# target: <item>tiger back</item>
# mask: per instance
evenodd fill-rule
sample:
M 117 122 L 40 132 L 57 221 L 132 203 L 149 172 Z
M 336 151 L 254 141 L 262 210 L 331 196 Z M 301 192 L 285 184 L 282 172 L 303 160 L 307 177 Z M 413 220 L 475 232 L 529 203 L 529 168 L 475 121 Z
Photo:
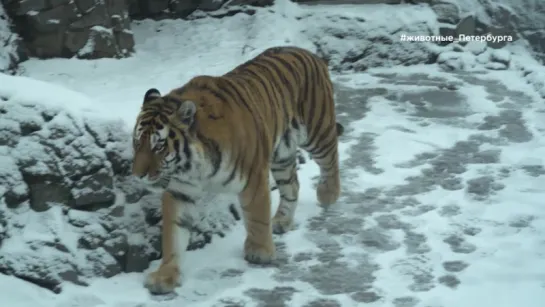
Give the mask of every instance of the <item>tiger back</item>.
M 150 274 L 146 284 L 153 292 L 168 292 L 175 286 L 167 280 L 176 280 L 173 272 L 179 272 L 178 261 L 180 257 L 174 250 L 182 248 L 189 236 L 189 226 L 183 217 L 206 191 L 238 193 L 247 231 L 244 247 L 244 258 L 251 263 L 269 263 L 275 259 L 275 248 L 271 233 L 283 233 L 292 229 L 299 195 L 299 182 L 297 176 L 297 149 L 304 148 L 320 168 L 320 178 L 317 188 L 317 200 L 324 207 L 336 202 L 340 194 L 338 139 L 345 129 L 336 120 L 333 85 L 329 75 L 327 63 L 311 52 L 298 47 L 276 47 L 269 49 L 221 76 L 197 76 L 184 85 L 164 95 L 154 88 L 145 92 L 143 105 L 134 129 L 134 149 L 133 174 L 165 188 L 162 199 L 163 221 L 163 261 L 158 270 Z M 272 219 L 269 174 L 272 174 L 280 195 L 280 203 Z M 174 221 L 168 216 L 177 216 Z

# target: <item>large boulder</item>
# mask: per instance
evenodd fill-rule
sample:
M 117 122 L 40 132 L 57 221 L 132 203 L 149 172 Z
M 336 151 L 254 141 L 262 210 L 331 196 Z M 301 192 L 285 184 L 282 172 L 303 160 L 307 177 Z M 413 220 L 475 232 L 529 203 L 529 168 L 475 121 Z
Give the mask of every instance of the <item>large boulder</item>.
M 121 272 L 145 271 L 151 261 L 160 258 L 160 196 L 149 192 L 129 175 L 131 156 L 131 139 L 126 124 L 121 121 L 81 115 L 60 106 L 69 102 L 73 104 L 86 98 L 66 90 L 50 86 L 44 88 L 44 83 L 25 78 L 0 76 L 0 101 L 0 234 L 0 273 L 13 275 L 57 292 L 61 291 L 63 280 L 85 285 L 88 277 L 109 277 Z M 214 235 L 220 235 L 234 223 L 240 214 L 232 198 L 227 197 L 218 202 L 225 206 L 216 214 L 212 213 L 207 225 L 197 225 L 194 229 L 190 249 L 197 248 L 209 243 Z M 48 89 L 38 96 L 21 94 L 21 85 L 37 89 Z M 57 105 L 44 105 L 42 102 L 57 99 Z
M 437 13 L 441 35 L 468 36 L 476 36 L 487 37 L 486 43 L 490 48 L 500 49 L 511 42 L 523 39 L 528 44 L 536 57 L 541 60 L 545 60 L 545 6 L 545 2 L 537 0 L 482 0 L 478 1 L 472 0 L 429 0 L 427 4 Z
M 151 18 L 155 19 L 172 18 L 191 18 L 208 16 L 217 17 L 231 16 L 240 12 L 250 13 L 255 12 L 247 6 L 260 7 L 271 6 L 275 0 L 143 0 L 128 0 L 129 14 L 132 19 L 142 19 Z
M 131 19 L 141 19 L 152 18 L 156 19 L 171 18 L 199 18 L 209 16 L 220 18 L 226 16 L 231 16 L 240 12 L 251 14 L 256 12 L 247 6 L 267 6 L 273 4 L 273 0 L 132 0 L 60 0 L 54 1 L 32 0 L 3 0 L 7 14 L 0 10 L 0 24 L 0 42 L 7 42 L 11 45 L 19 45 L 11 42 L 17 41 L 20 34 L 30 55 L 40 58 L 53 58 L 57 57 L 91 59 L 114 57 L 118 58 L 130 56 L 134 51 L 134 38 L 131 28 Z M 19 53 L 2 50 L 0 54 L 0 71 L 13 68 L 15 64 L 22 60 Z M 8 27 L 9 17 L 14 21 L 17 35 L 11 35 L 12 31 L 1 31 Z
M 401 65 L 410 65 L 426 63 L 434 63 L 437 57 L 433 44 L 429 42 L 406 42 L 401 39 L 402 35 L 413 36 L 432 36 L 437 30 L 435 26 L 435 14 L 428 6 L 379 6 L 367 11 L 364 6 L 358 13 L 346 14 L 346 8 L 331 6 L 326 9 L 311 10 L 308 14 L 295 17 L 300 21 L 302 32 L 314 45 L 318 54 L 328 61 L 331 69 L 338 71 L 363 71 L 368 68 Z M 382 17 L 387 15 L 398 22 L 392 22 Z
M 17 68 L 17 64 L 27 58 L 23 46 L 22 41 L 19 35 L 13 31 L 13 26 L 11 20 L 5 11 L 2 5 L 0 3 L 0 72 L 13 72 Z
M 533 51 L 535 56 L 543 62 L 545 58 L 545 2 L 537 0 L 522 0 L 518 1 L 510 0 L 487 0 L 478 2 L 482 4 L 484 10 L 489 18 L 487 21 L 483 17 L 481 21 L 478 14 L 476 20 L 493 31 L 499 32 L 499 34 L 506 34 L 513 35 L 514 38 L 521 37 L 527 42 Z
M 6 10 L 9 16 L 13 19 L 18 33 L 22 36 L 31 55 L 41 58 L 66 57 L 74 57 L 90 59 L 108 57 L 126 57 L 134 51 L 134 41 L 130 26 L 130 20 L 128 16 L 128 8 L 125 1 L 113 0 L 98 1 L 94 0 L 69 0 L 47 1 L 17 0 L 4 0 Z

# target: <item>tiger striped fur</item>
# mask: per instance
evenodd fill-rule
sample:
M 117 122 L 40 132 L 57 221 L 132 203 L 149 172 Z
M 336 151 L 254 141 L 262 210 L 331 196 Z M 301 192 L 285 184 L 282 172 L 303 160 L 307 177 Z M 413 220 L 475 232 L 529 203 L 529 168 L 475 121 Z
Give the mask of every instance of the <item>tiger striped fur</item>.
M 178 285 L 180 274 L 180 264 L 189 241 L 189 216 L 203 192 L 238 193 L 247 232 L 244 246 L 244 257 L 249 263 L 267 264 L 275 259 L 275 247 L 272 235 L 286 232 L 292 228 L 299 191 L 299 182 L 297 176 L 297 151 L 299 147 L 307 151 L 320 168 L 320 181 L 317 187 L 317 199 L 322 206 L 333 204 L 339 198 L 340 190 L 338 139 L 344 129 L 336 120 L 333 86 L 326 62 L 307 50 L 295 47 L 277 47 L 269 49 L 221 76 L 198 76 L 164 96 L 154 87 L 145 93 L 142 107 L 134 128 L 133 142 L 134 150 L 133 174 L 164 189 L 162 200 L 162 261 L 160 267 L 147 277 L 146 286 L 152 293 L 168 293 Z M 282 199 L 275 214 L 271 219 L 271 198 L 269 174 L 273 177 Z

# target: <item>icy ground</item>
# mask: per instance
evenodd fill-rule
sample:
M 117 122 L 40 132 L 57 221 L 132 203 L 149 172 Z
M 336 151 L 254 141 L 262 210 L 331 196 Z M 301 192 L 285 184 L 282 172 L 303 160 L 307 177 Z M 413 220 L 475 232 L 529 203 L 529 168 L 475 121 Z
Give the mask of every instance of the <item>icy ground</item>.
M 262 306 L 320 306 L 469 307 L 538 307 L 545 301 L 545 211 L 542 207 L 545 192 L 543 188 L 545 147 L 545 107 L 534 86 L 528 84 L 517 70 L 452 73 L 443 72 L 435 65 L 373 69 L 364 74 L 335 75 L 339 118 L 348 128 L 341 145 L 343 197 L 330 211 L 322 212 L 316 205 L 314 185 L 318 169 L 311 161 L 300 170 L 301 194 L 297 215 L 297 229 L 276 239 L 280 260 L 272 267 L 249 266 L 241 257 L 244 230 L 241 224 L 225 237 L 201 250 L 190 252 L 183 268 L 183 284 L 172 297 L 152 297 L 142 286 L 144 274 L 122 274 L 109 279 L 96 279 L 87 288 L 68 284 L 59 296 L 12 277 L 0 275 L 0 295 L 5 306 L 64 307 Z M 138 54 L 131 59 L 88 61 L 65 60 L 29 61 L 23 64 L 26 75 L 80 92 L 88 97 L 83 103 L 76 99 L 69 107 L 74 111 L 96 105 L 95 111 L 109 117 L 122 117 L 130 128 L 140 105 L 143 93 L 152 86 L 164 91 L 181 84 L 195 74 L 221 74 L 254 54 L 240 54 L 241 46 L 252 45 L 258 51 L 269 46 L 290 43 L 312 48 L 312 44 L 298 31 L 297 24 L 280 23 L 276 20 L 261 21 L 263 29 L 244 27 L 233 18 L 215 20 L 144 22 L 134 25 Z M 521 52 L 512 56 L 513 66 L 536 65 Z M 380 18 L 377 12 L 391 8 L 367 6 L 363 14 Z M 275 21 L 281 26 L 266 27 Z M 253 37 L 251 42 L 239 38 Z

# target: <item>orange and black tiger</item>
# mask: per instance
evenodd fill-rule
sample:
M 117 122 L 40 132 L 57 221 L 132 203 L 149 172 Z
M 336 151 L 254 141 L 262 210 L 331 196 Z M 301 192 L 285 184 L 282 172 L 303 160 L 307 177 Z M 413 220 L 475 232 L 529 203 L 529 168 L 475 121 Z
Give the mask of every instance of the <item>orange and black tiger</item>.
M 169 293 L 179 284 L 180 262 L 189 241 L 190 232 L 187 218 L 204 192 L 238 193 L 247 232 L 244 246 L 244 258 L 251 263 L 269 263 L 275 259 L 275 247 L 272 234 L 286 232 L 292 228 L 299 194 L 299 182 L 297 176 L 297 151 L 299 147 L 307 151 L 320 168 L 320 180 L 317 187 L 317 198 L 320 204 L 326 206 L 336 202 L 340 193 L 338 137 L 345 129 L 336 120 L 333 86 L 326 62 L 307 50 L 295 47 L 277 47 L 269 49 L 221 76 L 196 76 L 183 86 L 163 95 L 154 87 L 145 93 L 142 107 L 135 125 L 133 139 L 134 153 L 133 174 L 163 188 L 162 205 L 162 262 L 159 268 L 147 277 L 146 286 L 154 293 Z M 274 178 L 281 200 L 275 215 L 271 219 L 271 198 L 269 174 Z

